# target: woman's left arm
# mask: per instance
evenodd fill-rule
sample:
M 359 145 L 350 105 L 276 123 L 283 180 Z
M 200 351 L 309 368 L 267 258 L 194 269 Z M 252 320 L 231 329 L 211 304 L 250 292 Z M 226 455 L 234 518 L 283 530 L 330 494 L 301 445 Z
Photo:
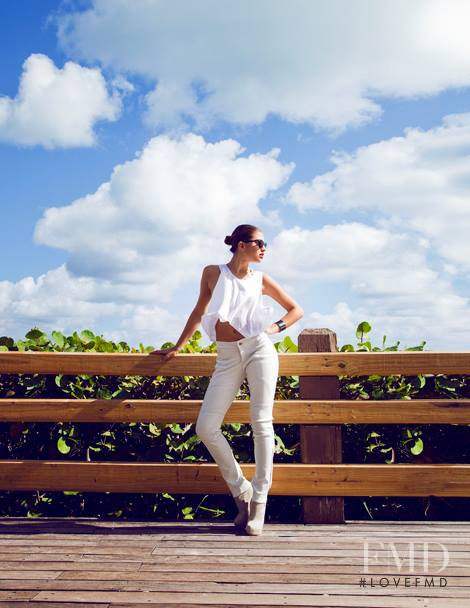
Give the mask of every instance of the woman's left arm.
M 282 319 L 288 327 L 303 317 L 304 311 L 298 303 L 291 297 L 287 293 L 274 279 L 265 273 L 263 273 L 263 285 L 262 294 L 269 296 L 279 303 L 287 312 L 280 320 Z M 268 328 L 270 330 L 266 333 L 279 333 L 280 331 L 279 326 L 274 323 Z

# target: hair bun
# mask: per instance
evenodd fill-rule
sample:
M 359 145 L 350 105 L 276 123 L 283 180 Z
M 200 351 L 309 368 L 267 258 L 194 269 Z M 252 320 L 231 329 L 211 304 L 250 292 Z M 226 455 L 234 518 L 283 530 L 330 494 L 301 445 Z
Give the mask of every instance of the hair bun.
M 227 235 L 224 240 L 224 243 L 228 245 L 231 244 L 231 240 L 232 240 L 230 235 Z

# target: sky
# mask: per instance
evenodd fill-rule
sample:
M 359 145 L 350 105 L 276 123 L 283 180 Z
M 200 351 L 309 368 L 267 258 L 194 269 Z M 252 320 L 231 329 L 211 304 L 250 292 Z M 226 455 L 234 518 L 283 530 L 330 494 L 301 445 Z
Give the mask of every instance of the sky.
M 89 329 L 111 340 L 155 346 L 178 339 L 197 300 L 203 267 L 230 262 L 232 255 L 223 240 L 239 223 L 258 225 L 268 243 L 264 260 L 255 267 L 271 276 L 304 309 L 304 316 L 284 332 L 295 341 L 304 328 L 329 328 L 337 334 L 338 345 L 356 343 L 355 330 L 360 321 L 370 322 L 373 345 L 400 343 L 399 349 L 426 342 L 425 350 L 462 351 L 470 346 L 470 3 L 465 0 L 354 0 L 256 0 L 199 0 L 5 0 L 0 3 L 0 193 L 2 236 L 0 243 L 0 334 L 19 339 L 31 328 L 69 333 Z M 286 311 L 266 295 L 277 321 Z M 211 343 L 203 332 L 202 345 Z

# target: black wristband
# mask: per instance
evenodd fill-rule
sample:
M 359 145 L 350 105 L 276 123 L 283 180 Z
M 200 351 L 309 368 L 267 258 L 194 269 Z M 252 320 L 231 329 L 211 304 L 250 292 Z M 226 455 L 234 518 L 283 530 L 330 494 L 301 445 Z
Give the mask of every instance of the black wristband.
M 280 332 L 286 329 L 286 327 L 287 327 L 285 323 L 281 318 L 280 320 L 275 322 L 276 325 L 278 325 L 279 329 Z

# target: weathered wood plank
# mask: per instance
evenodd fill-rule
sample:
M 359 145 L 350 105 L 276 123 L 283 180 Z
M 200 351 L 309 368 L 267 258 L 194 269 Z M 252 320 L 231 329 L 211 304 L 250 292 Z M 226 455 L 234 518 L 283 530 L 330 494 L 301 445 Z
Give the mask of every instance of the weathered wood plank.
M 367 424 L 371 423 L 390 424 L 422 423 L 431 424 L 470 424 L 470 399 L 362 400 L 312 399 L 275 400 L 273 414 L 274 424 L 312 424 L 316 425 L 343 424 Z M 87 399 L 50 399 L 46 398 L 20 399 L 2 398 L 0 402 L 0 422 L 26 422 L 30 421 L 47 422 L 65 421 L 76 422 L 147 422 L 170 423 L 180 422 L 195 423 L 203 400 Z M 224 419 L 224 424 L 237 422 L 242 423 L 250 423 L 250 400 L 234 400 Z
M 85 551 L 93 550 L 98 547 L 123 547 L 133 549 L 140 549 L 144 553 L 150 551 L 159 546 L 199 546 L 219 548 L 230 547 L 254 547 L 265 548 L 267 552 L 277 548 L 285 548 L 294 543 L 300 548 L 337 549 L 345 550 L 359 548 L 366 539 L 371 544 L 378 545 L 382 542 L 393 540 L 396 547 L 408 546 L 410 539 L 390 538 L 383 535 L 379 537 L 361 537 L 340 539 L 333 537 L 320 539 L 313 537 L 298 537 L 294 535 L 280 538 L 273 535 L 262 537 L 249 537 L 243 534 L 222 535 L 202 534 L 198 535 L 170 535 L 158 539 L 148 538 L 144 536 L 140 539 L 131 539 L 115 536 L 111 537 L 105 536 L 100 538 L 95 535 L 95 542 L 83 542 L 79 539 L 69 539 L 65 534 L 55 538 L 45 538 L 41 535 L 34 538 L 30 537 L 13 537 L 0 539 L 0 552 L 6 547 L 54 547 L 60 544 L 61 550 L 66 553 L 79 548 Z M 439 537 L 432 536 L 416 538 L 415 544 L 435 543 L 437 538 L 457 551 L 470 551 L 470 539 L 457 537 L 444 539 L 440 534 Z
M 325 582 L 321 583 L 287 583 L 283 581 L 276 583 L 266 583 L 262 581 L 231 583 L 208 581 L 198 582 L 192 580 L 190 590 L 184 581 L 111 581 L 53 580 L 49 581 L 24 579 L 22 589 L 19 581 L 12 581 L 4 590 L 24 590 L 76 592 L 93 592 L 100 593 L 104 591 L 124 593 L 129 592 L 189 593 L 212 593 L 215 597 L 221 593 L 253 594 L 286 595 L 304 594 L 359 597 L 392 595 L 396 597 L 413 597 L 470 598 L 470 588 L 461 586 L 452 589 L 444 583 L 439 587 L 439 577 L 434 577 L 434 587 L 424 587 L 424 577 L 418 577 L 422 586 L 405 585 L 405 577 L 384 577 L 388 582 L 386 587 L 380 585 L 378 577 L 366 577 L 368 587 L 359 587 L 359 577 L 357 575 L 354 583 L 334 584 Z M 416 577 L 410 577 L 413 582 Z
M 125 576 L 127 581 L 178 582 L 206 582 L 247 583 L 247 572 L 226 572 L 204 571 L 183 572 L 179 571 L 163 572 L 151 572 L 147 571 L 134 573 L 130 576 L 127 572 Z M 262 576 L 256 579 L 265 583 L 283 583 L 290 584 L 299 583 L 303 584 L 358 585 L 358 579 L 361 575 L 358 568 L 351 574 L 345 573 L 339 570 L 333 573 L 262 572 Z M 70 571 L 60 575 L 58 579 L 77 580 L 119 580 L 119 572 L 95 571 Z M 451 575 L 450 570 L 446 568 L 445 572 L 439 574 L 447 579 L 448 590 L 457 587 L 470 588 L 470 576 L 455 576 Z M 386 572 L 384 568 L 375 572 L 369 572 L 367 576 L 376 580 L 384 576 L 390 578 L 394 577 L 417 576 L 416 572 L 410 573 L 406 571 L 392 573 Z M 17 579 L 26 578 L 33 579 L 29 572 L 17 571 L 11 571 Z
M 208 376 L 212 374 L 215 366 L 216 354 L 208 353 L 180 353 L 168 361 L 163 361 L 163 356 L 137 353 L 75 353 L 24 351 L 0 352 L 0 374 L 30 373 L 51 374 L 89 374 L 104 375 L 181 376 L 185 375 Z M 348 375 L 352 376 L 373 374 L 388 375 L 396 374 L 415 375 L 420 373 L 437 374 L 470 374 L 470 351 L 451 352 L 389 351 L 384 352 L 284 353 L 279 353 L 279 375 L 326 376 Z
M 101 603 L 88 602 L 84 603 L 78 602 L 46 602 L 24 601 L 15 600 L 14 605 L 9 601 L 5 602 L 0 600 L 0 608 L 109 608 L 109 604 L 105 602 Z
M 379 596 L 373 597 L 365 594 L 354 597 L 350 597 L 304 594 L 300 595 L 288 594 L 220 593 L 192 593 L 189 589 L 187 593 L 145 592 L 145 599 L 140 592 L 104 592 L 70 591 L 66 592 L 58 591 L 41 591 L 35 597 L 35 601 L 107 601 L 118 608 L 131 608 L 137 604 L 144 603 L 162 604 L 167 603 L 183 605 L 187 603 L 220 605 L 225 604 L 240 605 L 313 606 L 334 607 L 332 606 L 371 608 L 443 608 L 441 598 L 415 598 Z M 445 608 L 462 608 L 462 598 L 445 598 Z
M 0 460 L 0 490 L 55 490 L 137 492 L 159 492 L 228 494 L 228 489 L 216 464 L 105 462 L 92 462 L 21 460 Z M 470 496 L 470 464 L 394 464 L 390 465 L 372 464 L 281 464 L 274 464 L 272 487 L 270 491 L 271 495 L 315 496 Z M 249 480 L 254 476 L 255 463 L 241 464 L 244 474 Z

